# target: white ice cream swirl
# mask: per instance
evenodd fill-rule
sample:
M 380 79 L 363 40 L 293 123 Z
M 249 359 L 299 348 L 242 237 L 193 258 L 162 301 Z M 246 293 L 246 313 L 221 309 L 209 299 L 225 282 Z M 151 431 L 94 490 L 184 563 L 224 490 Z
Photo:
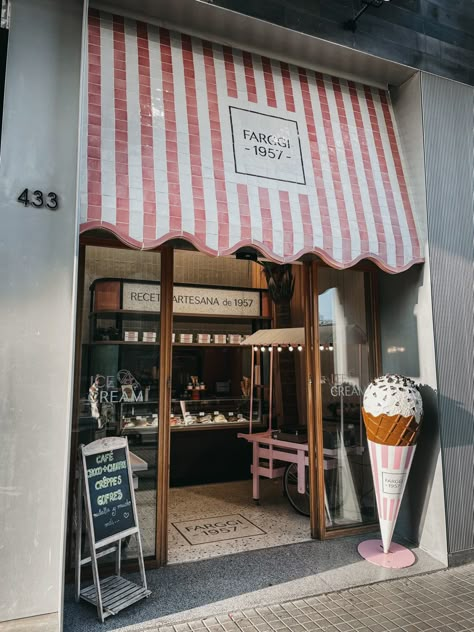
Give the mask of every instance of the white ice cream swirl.
M 421 395 L 413 380 L 400 375 L 392 374 L 394 375 L 385 375 L 373 380 L 367 388 L 364 394 L 363 403 L 364 409 L 373 416 L 377 416 L 383 414 L 391 416 L 399 414 L 405 417 L 415 416 L 416 423 L 420 423 L 423 412 L 423 405 Z

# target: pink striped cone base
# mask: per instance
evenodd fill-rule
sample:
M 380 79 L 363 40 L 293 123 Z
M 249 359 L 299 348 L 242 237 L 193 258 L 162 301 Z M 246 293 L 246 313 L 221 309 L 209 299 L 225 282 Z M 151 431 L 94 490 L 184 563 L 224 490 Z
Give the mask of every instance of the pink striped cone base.
M 369 440 L 368 444 L 375 490 L 384 554 L 389 552 L 393 534 L 408 476 L 413 459 L 416 445 L 408 446 L 392 446 L 376 443 Z

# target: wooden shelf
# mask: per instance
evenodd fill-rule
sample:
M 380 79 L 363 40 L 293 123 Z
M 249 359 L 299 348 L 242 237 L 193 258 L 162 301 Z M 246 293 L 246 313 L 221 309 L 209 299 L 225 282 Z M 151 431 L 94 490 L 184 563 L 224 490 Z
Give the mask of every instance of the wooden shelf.
M 171 432 L 181 432 L 222 429 L 226 430 L 235 428 L 236 429 L 249 428 L 250 425 L 248 421 L 243 422 L 234 422 L 202 424 L 179 425 L 171 426 L 170 428 Z M 158 433 L 158 426 L 138 426 L 134 427 L 124 427 L 121 432 L 126 435 L 131 434 L 151 434 Z M 263 422 L 257 421 L 252 422 L 252 430 L 256 428 L 266 428 L 266 426 Z
M 177 343 L 173 343 L 173 347 L 217 347 L 238 348 L 243 348 L 239 343 L 181 343 Z
M 109 341 L 95 341 L 88 343 L 90 346 L 99 345 L 127 345 L 134 346 L 132 345 L 139 346 L 159 346 L 161 343 L 153 342 L 145 342 L 141 341 L 137 342 L 133 342 L 118 340 L 111 340 Z
M 243 346 L 238 343 L 172 343 L 172 347 L 213 347 L 217 348 L 221 347 L 232 348 L 243 348 Z M 144 346 L 160 346 L 160 342 L 142 342 L 144 341 L 133 342 L 117 340 L 112 340 L 110 341 L 95 341 L 87 344 L 91 346 L 96 345 L 115 345 Z
M 228 423 L 216 424 L 193 424 L 186 426 L 171 426 L 171 432 L 194 431 L 199 430 L 226 429 L 224 430 L 232 429 L 249 428 L 249 422 L 226 422 Z M 267 427 L 262 422 L 254 421 L 252 424 L 252 430 L 256 427 L 262 428 Z
M 244 399 L 245 398 L 234 397 L 221 398 L 217 397 L 208 397 L 204 399 L 195 400 L 189 399 L 183 399 L 175 398 L 171 399 L 171 404 L 178 404 L 182 401 L 188 404 L 200 404 L 212 402 L 228 403 L 233 402 L 241 403 L 249 400 L 248 398 Z M 123 405 L 135 406 L 138 405 L 157 404 L 158 400 L 152 399 L 154 400 L 142 401 L 128 401 L 116 402 Z M 254 398 L 254 401 L 259 401 L 258 398 Z
M 245 316 L 239 315 L 201 314 L 185 313 L 187 314 L 177 313 L 173 313 L 173 319 L 202 319 L 206 320 L 210 319 L 229 320 L 272 320 L 272 316 Z M 132 318 L 139 318 L 137 319 L 149 318 L 160 319 L 160 312 L 152 312 L 129 310 L 98 310 L 90 313 L 89 318 L 96 316 L 101 316 L 105 318 L 120 315 Z

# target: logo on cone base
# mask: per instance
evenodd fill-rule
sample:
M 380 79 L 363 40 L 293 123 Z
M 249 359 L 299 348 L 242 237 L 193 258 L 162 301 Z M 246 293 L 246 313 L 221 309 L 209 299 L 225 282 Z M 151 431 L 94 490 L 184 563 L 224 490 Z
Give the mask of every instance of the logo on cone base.
M 368 442 L 378 510 L 384 553 L 388 553 L 389 551 L 394 529 L 416 446 L 397 446 L 383 445 L 369 440 Z

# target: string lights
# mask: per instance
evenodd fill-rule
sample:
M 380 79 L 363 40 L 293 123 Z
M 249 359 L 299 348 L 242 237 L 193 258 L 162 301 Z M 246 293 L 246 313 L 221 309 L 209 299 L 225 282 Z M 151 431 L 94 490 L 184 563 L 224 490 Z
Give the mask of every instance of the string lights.
M 328 343 L 330 344 L 320 344 L 319 347 L 320 351 L 333 351 L 334 349 L 333 343 Z
M 263 346 L 254 346 L 253 348 L 254 352 L 273 352 L 273 345 L 266 346 L 262 345 Z M 285 347 L 288 351 L 293 352 L 295 348 L 292 344 L 288 345 L 279 345 L 276 347 L 278 352 L 281 353 Z M 303 351 L 303 345 L 298 344 L 296 348 L 299 352 Z M 323 350 L 323 346 L 321 344 L 320 349 Z

